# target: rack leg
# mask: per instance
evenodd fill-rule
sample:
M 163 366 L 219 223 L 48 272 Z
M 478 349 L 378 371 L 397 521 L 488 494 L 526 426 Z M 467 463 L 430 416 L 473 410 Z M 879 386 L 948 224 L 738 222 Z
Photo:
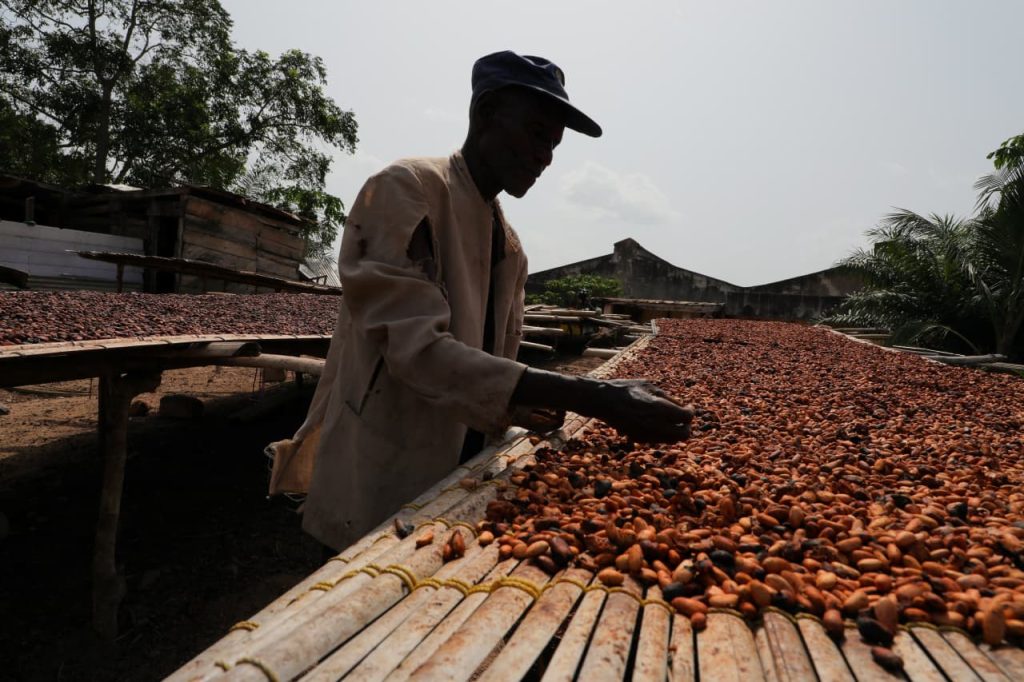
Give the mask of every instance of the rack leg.
M 112 644 L 117 636 L 117 611 L 125 590 L 123 578 L 117 574 L 116 557 L 116 545 L 127 451 L 127 428 L 130 403 L 137 394 L 154 391 L 161 381 L 160 372 L 121 373 L 113 372 L 101 376 L 99 390 L 99 436 L 100 452 L 104 462 L 104 469 L 93 561 L 93 625 L 102 640 Z

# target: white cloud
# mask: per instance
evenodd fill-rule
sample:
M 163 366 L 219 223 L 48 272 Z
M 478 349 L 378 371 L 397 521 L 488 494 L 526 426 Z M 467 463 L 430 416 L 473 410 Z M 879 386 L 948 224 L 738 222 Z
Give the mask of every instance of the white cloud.
M 561 179 L 561 192 L 565 200 L 574 206 L 582 208 L 595 219 L 616 219 L 632 224 L 663 224 L 679 220 L 681 216 L 672 206 L 669 199 L 648 176 L 637 173 L 620 174 L 593 161 L 587 161 L 579 168 L 565 174 Z

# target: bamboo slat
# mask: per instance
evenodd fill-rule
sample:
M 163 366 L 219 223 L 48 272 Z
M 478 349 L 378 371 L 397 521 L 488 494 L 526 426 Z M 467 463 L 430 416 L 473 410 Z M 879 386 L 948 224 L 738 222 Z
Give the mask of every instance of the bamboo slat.
M 593 576 L 583 569 L 569 569 L 555 579 L 555 584 L 532 607 L 512 637 L 479 678 L 477 682 L 499 682 L 522 678 L 542 653 L 583 593 L 578 586 L 570 582 L 558 582 L 562 578 L 587 584 Z
M 924 627 L 913 627 L 910 631 L 922 648 L 949 679 L 966 682 L 980 680 L 978 676 L 962 658 L 958 655 L 956 651 L 942 636 L 937 630 Z
M 1024 649 L 1010 646 L 1002 646 L 994 648 L 983 644 L 980 648 L 994 661 L 998 664 L 1003 671 L 1012 679 L 1017 680 L 1024 680 Z
M 753 634 L 745 622 L 738 616 L 725 613 L 712 613 L 708 615 L 706 630 L 697 634 L 697 644 L 700 675 L 702 680 L 711 679 L 726 682 L 756 682 L 766 680 L 759 660 Z
M 950 630 L 941 632 L 944 638 L 968 664 L 977 675 L 987 682 L 1009 682 L 1009 679 L 999 666 L 987 656 L 962 632 Z
M 628 594 L 620 592 L 612 592 L 608 596 L 596 627 L 579 673 L 579 679 L 598 682 L 605 680 L 620 680 L 624 679 L 631 647 L 632 639 L 640 606 L 638 599 L 643 591 L 633 578 L 627 578 L 623 588 Z
M 361 580 L 362 574 L 347 583 L 359 582 L 357 588 L 344 595 L 341 590 L 329 590 L 314 604 L 305 607 L 281 629 L 288 629 L 288 637 L 267 638 L 248 648 L 244 655 L 235 661 L 226 661 L 232 666 L 225 675 L 225 680 L 240 681 L 265 682 L 266 676 L 264 669 L 269 669 L 280 679 L 291 679 L 304 672 L 393 605 L 407 593 L 405 585 L 399 577 L 391 574 L 382 574 L 368 581 Z M 428 576 L 436 572 L 442 563 L 440 545 L 431 545 L 416 552 L 407 562 L 408 567 L 415 575 Z
M 671 643 L 669 649 L 669 679 L 675 682 L 694 682 L 696 678 L 696 650 L 694 634 L 690 620 L 676 613 L 672 618 Z
M 468 595 L 449 612 L 437 614 L 438 618 L 434 621 L 433 614 L 424 614 L 426 617 L 414 623 L 410 635 L 406 638 L 406 642 L 412 642 L 414 648 L 409 649 L 407 657 L 399 661 L 397 655 L 386 656 L 385 666 L 389 666 L 389 672 L 385 673 L 386 679 L 398 682 L 406 680 L 444 644 L 464 623 L 488 597 L 487 593 L 479 592 Z M 482 582 L 489 582 L 508 576 L 520 563 L 514 559 L 510 559 L 498 564 Z M 361 670 L 357 669 L 350 677 L 355 680 L 364 680 Z M 391 651 L 390 644 L 384 643 Z
M 863 641 L 854 627 L 848 626 L 842 646 L 843 653 L 858 682 L 886 682 L 903 679 L 901 675 L 886 670 L 874 661 L 871 652 L 871 646 Z
M 453 586 L 441 586 L 434 588 L 427 587 L 418 589 L 332 654 L 301 679 L 305 682 L 326 682 L 340 679 L 347 674 L 420 609 L 425 607 L 441 591 L 448 592 L 449 602 L 455 604 L 462 594 Z M 497 563 L 497 545 L 482 548 L 475 543 L 468 548 L 464 561 L 447 563 L 434 576 L 438 581 L 456 578 L 468 584 L 474 584 L 486 575 Z
M 604 604 L 607 594 L 601 590 L 594 590 L 586 593 L 572 617 L 552 657 L 542 678 L 542 682 L 564 682 L 573 679 L 589 643 L 593 630 Z
M 946 678 L 935 665 L 909 632 L 902 630 L 896 635 L 892 649 L 904 660 L 904 670 L 907 676 L 915 682 L 943 682 Z
M 821 624 L 817 620 L 809 618 L 797 618 L 797 624 L 802 637 L 818 676 L 822 680 L 833 680 L 837 682 L 854 682 L 855 678 L 849 668 L 840 650 L 826 632 Z
M 755 642 L 758 654 L 766 682 L 779 682 L 780 679 L 776 660 L 776 656 L 773 651 L 768 632 L 763 626 L 755 630 Z
M 763 625 L 772 654 L 775 666 L 777 678 L 781 680 L 794 680 L 815 679 L 814 667 L 810 661 L 799 632 L 792 620 L 787 616 L 777 612 L 769 611 L 764 614 Z
M 492 592 L 457 631 L 452 634 L 430 658 L 414 671 L 413 677 L 418 680 L 434 680 L 469 679 L 473 673 L 502 640 L 534 601 L 533 596 L 521 589 L 511 586 L 503 586 Z M 540 588 L 550 579 L 541 569 L 524 562 L 512 572 L 512 577 L 524 580 Z
M 635 682 L 663 682 L 668 674 L 668 658 L 665 654 L 668 648 L 671 635 L 672 613 L 659 603 L 649 603 L 643 607 L 641 626 L 637 644 L 635 661 L 631 678 Z M 647 589 L 647 600 L 662 600 L 661 591 L 656 585 Z

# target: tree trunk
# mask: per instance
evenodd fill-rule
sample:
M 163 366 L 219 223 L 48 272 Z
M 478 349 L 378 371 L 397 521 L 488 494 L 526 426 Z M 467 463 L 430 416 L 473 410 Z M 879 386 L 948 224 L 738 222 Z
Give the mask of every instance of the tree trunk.
M 92 181 L 96 184 L 104 184 L 107 180 L 107 172 L 106 163 L 109 152 L 110 142 L 110 114 L 112 106 L 112 84 L 104 83 L 102 87 L 102 96 L 97 118 L 96 140 L 95 156 Z

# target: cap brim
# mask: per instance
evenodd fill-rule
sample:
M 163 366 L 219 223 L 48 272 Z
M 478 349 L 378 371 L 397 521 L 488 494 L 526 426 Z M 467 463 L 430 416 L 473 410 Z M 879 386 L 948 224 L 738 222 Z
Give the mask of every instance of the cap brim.
M 542 88 L 521 83 L 520 87 L 526 87 L 547 97 L 559 103 L 566 113 L 565 126 L 580 133 L 596 138 L 601 136 L 603 132 L 601 126 L 573 105 L 566 99 L 560 97 Z

